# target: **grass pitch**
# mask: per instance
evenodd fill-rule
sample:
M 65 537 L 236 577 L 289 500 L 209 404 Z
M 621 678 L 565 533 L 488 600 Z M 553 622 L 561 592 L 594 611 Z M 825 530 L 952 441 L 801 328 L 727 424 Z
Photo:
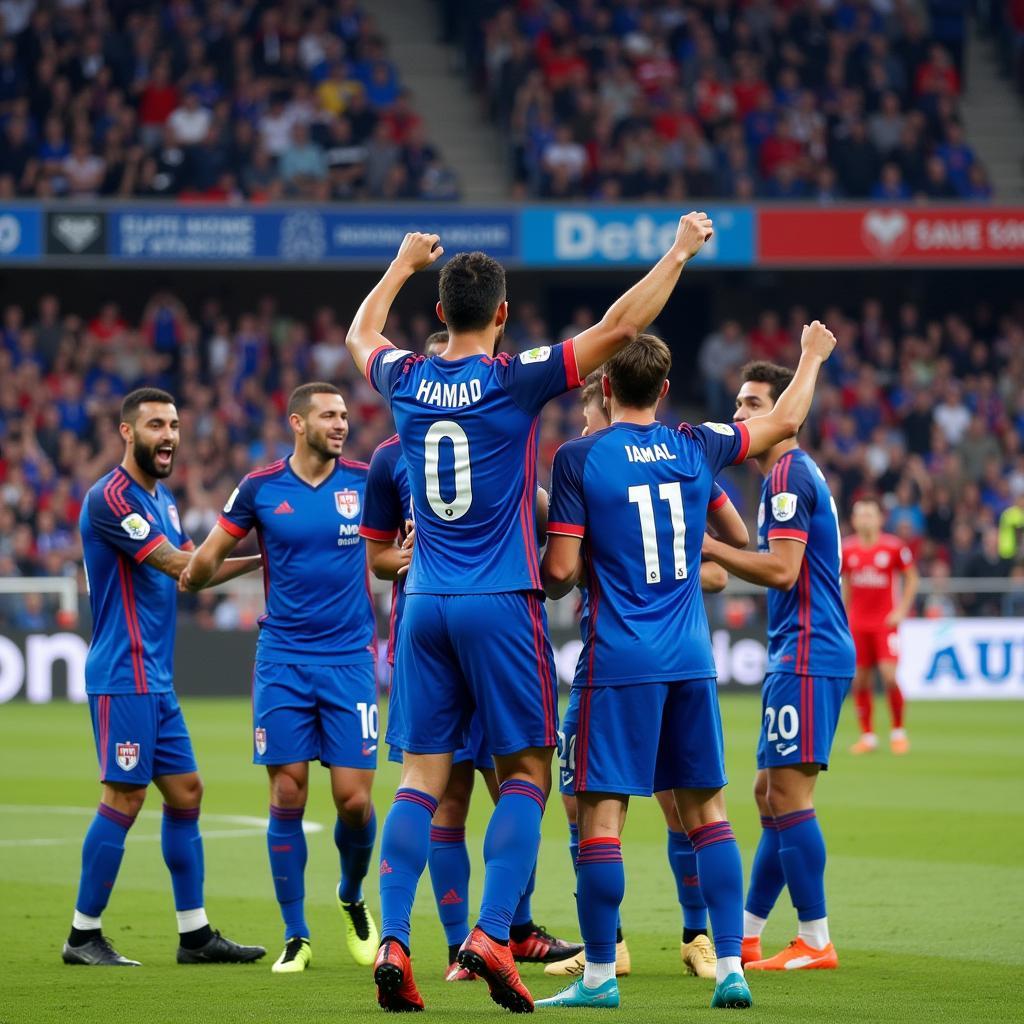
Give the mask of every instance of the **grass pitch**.
M 120 951 L 145 963 L 141 970 L 94 971 L 63 966 L 58 958 L 76 896 L 80 842 L 99 795 L 87 709 L 81 706 L 8 704 L 0 708 L 0 941 L 0 1024 L 30 1022 L 154 1024 L 379 1021 L 370 973 L 348 960 L 332 890 L 338 874 L 326 777 L 315 775 L 307 821 L 324 827 L 311 836 L 307 891 L 315 963 L 303 976 L 272 976 L 268 967 L 281 950 L 282 932 L 269 875 L 262 822 L 267 804 L 265 773 L 251 765 L 248 700 L 188 700 L 185 707 L 207 789 L 203 815 L 207 871 L 207 905 L 213 925 L 237 940 L 266 944 L 269 957 L 252 967 L 178 967 L 170 884 L 159 852 L 159 795 L 154 791 L 131 835 L 117 887 L 103 923 Z M 840 971 L 750 976 L 756 1006 L 745 1015 L 750 1021 L 798 1023 L 895 1021 L 1021 1021 L 1024 984 L 1024 703 L 916 704 L 909 714 L 913 752 L 902 760 L 883 753 L 857 760 L 845 752 L 853 737 L 853 715 L 844 714 L 832 767 L 819 784 L 819 811 L 829 846 L 827 886 L 832 931 L 843 964 Z M 615 1019 L 648 1023 L 711 1020 L 711 984 L 682 976 L 679 959 L 680 913 L 665 856 L 665 829 L 654 801 L 634 800 L 623 843 L 628 885 L 622 915 L 635 971 L 622 982 L 623 1007 Z M 447 955 L 426 878 L 414 914 L 414 948 L 417 979 L 432 1017 L 451 1021 L 493 1021 L 503 1014 L 488 998 L 483 983 L 453 986 L 441 981 Z M 759 826 L 749 793 L 759 702 L 741 695 L 723 701 L 731 779 L 730 814 L 748 870 Z M 578 935 L 564 818 L 554 799 L 545 818 L 534 916 L 560 935 Z M 765 951 L 774 952 L 795 934 L 795 916 L 784 895 L 765 934 Z M 473 899 L 479 896 L 480 848 L 489 803 L 482 786 L 469 830 L 475 869 Z M 397 781 L 396 768 L 383 761 L 376 795 L 381 819 Z M 553 993 L 557 982 L 528 965 L 523 976 L 537 997 Z M 372 874 L 367 899 L 377 915 L 378 901 Z M 539 1011 L 578 1020 L 582 1011 Z

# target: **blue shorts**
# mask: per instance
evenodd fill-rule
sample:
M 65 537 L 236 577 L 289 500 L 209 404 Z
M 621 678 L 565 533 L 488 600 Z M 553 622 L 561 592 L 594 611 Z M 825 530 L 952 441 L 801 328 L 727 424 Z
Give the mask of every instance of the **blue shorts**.
M 175 694 L 168 692 L 140 694 L 89 695 L 89 704 L 100 769 L 100 781 L 142 786 L 161 776 L 185 774 L 197 771 L 197 765 L 183 714 Z
M 453 753 L 453 764 L 470 763 L 477 769 L 482 770 L 494 769 L 494 765 L 489 746 L 484 735 L 478 715 L 474 714 L 470 720 L 468 744 Z M 403 753 L 400 748 L 389 746 L 388 761 L 399 764 L 403 763 Z
M 557 742 L 556 676 L 542 597 L 534 591 L 472 595 L 407 594 L 402 626 L 399 632 L 386 741 L 399 749 L 417 753 L 450 753 L 468 746 L 470 720 L 475 709 L 494 755 L 506 755 L 532 747 L 554 747 Z
M 757 751 L 757 767 L 761 769 L 801 764 L 818 764 L 826 770 L 842 706 L 852 682 L 852 678 L 808 676 L 777 672 L 766 675 L 762 688 L 762 722 Z
M 591 792 L 649 796 L 654 792 L 678 788 L 720 788 L 726 784 L 723 738 L 715 679 L 695 679 L 668 683 L 662 682 L 616 686 L 573 687 L 564 721 L 560 757 L 560 788 L 563 793 Z
M 348 665 L 295 664 L 289 665 L 256 660 L 253 681 L 253 763 L 265 765 L 280 765 L 319 759 L 324 765 L 366 769 L 376 769 L 379 725 L 376 698 L 375 666 L 371 663 Z

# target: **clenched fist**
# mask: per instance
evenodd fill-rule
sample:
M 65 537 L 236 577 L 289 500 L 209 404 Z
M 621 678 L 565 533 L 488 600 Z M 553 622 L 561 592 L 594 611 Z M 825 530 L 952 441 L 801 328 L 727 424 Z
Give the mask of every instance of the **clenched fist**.
M 815 319 L 811 324 L 803 327 L 801 339 L 801 348 L 804 353 L 817 356 L 823 361 L 827 360 L 836 345 L 836 339 L 833 333 L 823 324 Z
M 673 249 L 687 261 L 698 253 L 703 246 L 713 236 L 713 228 L 712 221 L 705 212 L 691 212 L 680 218 Z
M 439 243 L 439 236 L 435 234 L 428 234 L 416 232 L 406 233 L 394 261 L 403 264 L 414 272 L 422 270 L 434 263 L 445 251 Z

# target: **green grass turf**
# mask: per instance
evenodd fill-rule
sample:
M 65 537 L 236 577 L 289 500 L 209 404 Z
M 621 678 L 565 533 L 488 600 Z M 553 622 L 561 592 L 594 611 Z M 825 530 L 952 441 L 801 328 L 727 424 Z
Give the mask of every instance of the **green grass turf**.
M 155 793 L 130 837 L 118 885 L 103 921 L 120 951 L 145 962 L 142 970 L 94 971 L 63 966 L 58 957 L 76 895 L 80 840 L 97 799 L 96 770 L 86 707 L 9 704 L 0 709 L 0 777 L 5 781 L 0 832 L 0 1024 L 128 1021 L 132 1023 L 379 1021 L 369 970 L 355 967 L 347 957 L 332 892 L 337 870 L 326 776 L 317 774 L 306 819 L 326 827 L 311 838 L 307 886 L 315 959 L 312 971 L 291 978 L 269 974 L 282 938 L 260 826 L 217 816 L 264 816 L 267 802 L 263 773 L 249 764 L 249 701 L 191 700 L 185 705 L 207 790 L 204 807 L 209 911 L 213 923 L 235 939 L 267 945 L 268 959 L 252 967 L 177 967 L 173 962 L 176 941 L 169 882 L 159 853 L 159 797 Z M 819 786 L 819 811 L 829 845 L 828 894 L 833 934 L 842 959 L 841 971 L 750 976 L 756 1005 L 747 1018 L 760 1022 L 1021 1021 L 1024 900 L 1024 703 L 917 704 L 911 711 L 913 754 L 901 760 L 884 753 L 856 760 L 845 751 L 853 736 L 852 714 L 845 713 L 832 767 Z M 628 881 L 623 916 L 635 972 L 622 983 L 623 1007 L 616 1019 L 648 1023 L 708 1019 L 711 984 L 681 976 L 678 954 L 680 915 L 665 856 L 665 830 L 654 801 L 635 800 L 623 842 Z M 500 1014 L 481 983 L 455 986 L 442 983 L 445 949 L 426 879 L 414 912 L 414 948 L 418 980 L 433 1018 L 455 1021 L 495 1020 Z M 723 701 L 731 777 L 730 808 L 748 872 L 759 824 L 749 793 L 759 704 L 741 695 Z M 545 819 L 534 916 L 560 935 L 578 935 L 562 808 L 553 800 Z M 792 937 L 795 917 L 784 895 L 766 932 L 766 949 L 772 953 Z M 488 801 L 481 799 L 469 824 L 478 898 L 480 848 Z M 383 765 L 376 792 L 382 819 L 398 778 L 394 766 Z M 549 995 L 558 986 L 537 967 L 525 967 L 524 976 L 536 995 Z M 372 876 L 367 897 L 376 914 L 378 903 Z

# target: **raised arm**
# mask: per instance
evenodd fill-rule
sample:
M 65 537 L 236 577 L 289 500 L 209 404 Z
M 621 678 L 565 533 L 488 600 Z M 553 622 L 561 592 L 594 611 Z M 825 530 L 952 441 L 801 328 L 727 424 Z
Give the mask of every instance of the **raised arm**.
M 712 236 L 712 222 L 705 212 L 691 212 L 680 219 L 673 245 L 669 250 L 642 279 L 611 305 L 598 323 L 574 338 L 575 356 L 580 377 L 584 378 L 610 358 L 657 318 L 675 287 L 686 264 Z
M 414 273 L 431 265 L 444 253 L 437 234 L 407 233 L 396 256 L 378 283 L 362 302 L 350 326 L 346 339 L 346 345 L 360 373 L 365 374 L 366 365 L 373 352 L 389 343 L 382 334 L 391 306 L 404 284 Z
M 769 413 L 746 420 L 745 425 L 749 434 L 748 457 L 757 456 L 785 439 L 795 436 L 810 411 L 819 370 L 834 349 L 836 342 L 835 336 L 820 322 L 816 320 L 804 326 L 801 339 L 801 357 L 793 379 Z

